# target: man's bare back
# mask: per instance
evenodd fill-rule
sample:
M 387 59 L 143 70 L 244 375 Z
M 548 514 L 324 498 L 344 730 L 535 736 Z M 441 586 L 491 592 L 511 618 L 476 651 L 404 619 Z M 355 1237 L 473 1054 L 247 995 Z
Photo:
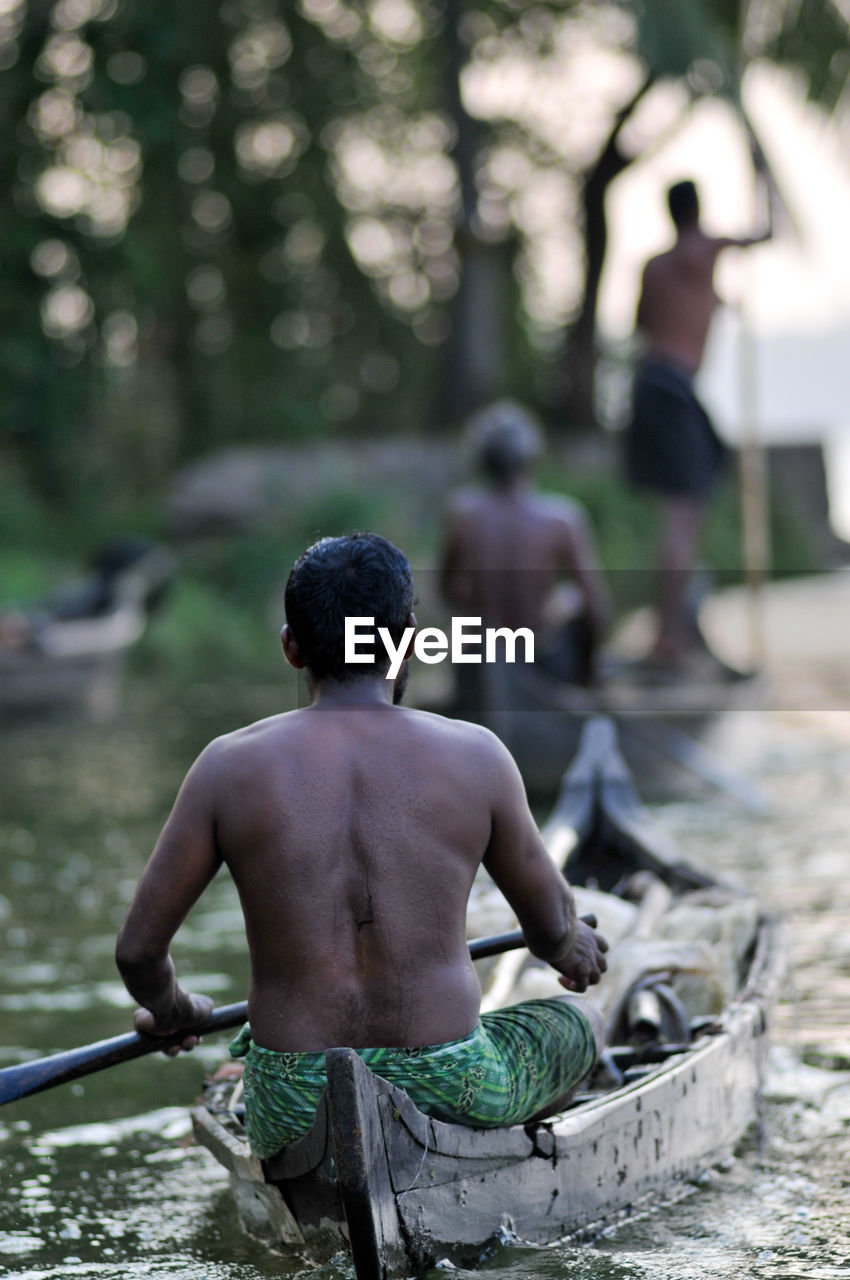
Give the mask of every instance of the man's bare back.
M 220 767 L 229 784 L 217 803 L 225 809 L 218 826 L 219 843 L 244 903 L 253 977 L 248 1011 L 256 1042 L 280 1050 L 316 1049 L 339 1043 L 355 1047 L 433 1044 L 467 1035 L 476 1025 L 480 991 L 465 943 L 465 910 L 474 874 L 490 841 L 491 813 L 487 802 L 469 804 L 469 797 L 488 796 L 492 785 L 484 775 L 496 753 L 464 726 L 447 724 L 412 710 L 382 707 L 313 707 L 269 720 L 220 742 Z M 298 886 L 297 895 L 268 895 L 269 884 Z M 392 784 L 387 782 L 387 757 L 393 760 Z
M 546 619 L 546 609 L 556 584 L 565 578 L 572 580 L 581 594 L 583 606 L 599 626 L 605 611 L 598 561 L 583 513 L 578 505 L 560 497 L 539 494 L 524 484 L 484 491 L 466 490 L 456 494 L 449 511 L 441 572 L 445 594 L 455 607 L 500 626 L 540 628 Z
M 276 1050 L 311 1050 L 339 1043 L 355 1047 L 435 1044 L 467 1035 L 477 1023 L 480 990 L 465 942 L 466 906 L 474 875 L 482 859 L 506 889 L 534 939 L 556 945 L 572 927 L 570 898 L 540 859 L 540 845 L 513 762 L 496 738 L 476 726 L 385 704 L 319 705 L 268 719 L 213 742 L 195 763 L 158 844 L 150 875 L 172 883 L 177 908 L 181 896 L 193 899 L 223 861 L 228 867 L 242 900 L 253 971 L 248 1013 L 256 1042 Z M 538 871 L 527 884 L 515 884 L 514 859 L 526 860 Z
M 710 236 L 701 228 L 699 196 L 691 181 L 674 184 L 668 192 L 669 207 L 676 229 L 676 240 L 670 249 L 650 259 L 644 268 L 636 320 L 648 356 L 672 362 L 693 376 L 701 366 L 713 316 L 720 300 L 714 286 L 714 272 L 720 252 L 729 248 L 746 248 L 763 243 L 772 237 L 772 186 L 768 184 L 767 226 L 762 233 L 746 237 Z

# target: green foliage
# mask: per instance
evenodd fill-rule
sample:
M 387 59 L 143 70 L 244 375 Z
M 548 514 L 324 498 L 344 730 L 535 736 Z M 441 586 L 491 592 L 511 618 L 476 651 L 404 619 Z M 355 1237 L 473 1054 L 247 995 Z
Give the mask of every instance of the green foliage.
M 0 608 L 18 607 L 44 597 L 62 581 L 63 574 L 67 572 L 67 565 L 61 561 L 48 558 L 41 554 L 3 547 L 0 551 Z
M 350 432 L 430 431 L 454 421 L 444 387 L 465 378 L 484 398 L 497 391 L 544 400 L 550 352 L 536 346 L 561 324 L 570 302 L 542 320 L 531 313 L 545 290 L 533 262 L 531 177 L 574 196 L 593 148 L 585 139 L 573 153 L 529 112 L 495 101 L 472 118 L 458 87 L 461 74 L 519 57 L 548 72 L 576 34 L 639 62 L 650 79 L 679 78 L 691 94 L 737 91 L 737 77 L 749 60 L 769 59 L 802 71 L 811 96 L 831 108 L 839 101 L 850 70 L 847 26 L 832 0 L 744 4 L 742 0 L 613 0 L 602 6 L 583 0 L 432 0 L 412 5 L 225 0 L 221 3 L 92 3 L 13 5 L 0 25 L 0 160 L 9 198 L 1 205 L 0 390 L 4 406 L 0 442 L 56 511 L 86 495 L 94 508 L 134 505 L 163 484 L 179 461 L 217 447 L 253 440 L 300 440 Z M 618 103 L 587 112 L 601 138 Z
M 232 594 L 221 590 L 211 578 L 196 568 L 182 570 L 176 587 L 133 651 L 132 664 L 135 670 L 163 677 L 179 687 L 194 681 L 238 677 L 257 680 L 273 680 L 281 674 L 282 659 L 276 630 L 257 607 L 248 607 Z
M 726 92 L 737 92 L 737 27 L 722 10 L 741 6 L 713 3 L 709 0 L 702 3 L 683 3 L 679 0 L 627 0 L 623 7 L 634 16 L 636 27 L 636 48 L 650 73 L 656 78 L 669 77 L 686 79 L 693 74 L 694 62 L 710 60 L 714 65 L 719 82 L 713 88 L 725 87 Z
M 339 174 L 334 139 L 343 126 L 400 153 L 432 93 L 429 46 L 383 34 L 360 4 L 340 28 L 327 8 L 231 0 L 221 6 L 124 3 L 100 15 L 97 3 L 65 13 L 60 34 L 50 28 L 40 5 L 22 7 L 18 57 L 4 73 L 7 91 L 0 112 L 0 162 L 20 175 L 17 206 L 0 209 L 4 283 L 0 312 L 8 338 L 0 355 L 0 389 L 9 404 L 2 431 L 41 490 L 64 502 L 93 458 L 98 475 L 133 495 L 160 482 L 176 460 L 234 440 L 303 437 L 376 420 L 421 427 L 424 389 L 437 356 L 413 337 L 411 308 L 391 303 L 352 255 L 349 232 L 358 194 L 349 195 Z M 415 197 L 391 212 L 395 235 L 411 243 L 415 225 L 432 211 Z
M 749 63 L 761 60 L 796 68 L 801 73 L 809 96 L 831 112 L 848 86 L 850 33 L 845 13 L 831 0 L 775 0 L 754 4 L 744 0 L 617 0 L 619 7 L 632 16 L 635 24 L 635 49 L 654 78 L 669 77 L 683 79 L 694 94 L 720 92 L 738 102 L 741 79 Z
M 787 0 L 783 3 L 761 6 L 762 12 L 751 35 L 750 56 L 765 57 L 780 64 L 794 68 L 801 76 L 809 97 L 831 111 L 844 101 L 850 70 L 847 11 L 841 4 L 820 0 Z
M 658 536 L 657 509 L 653 501 L 630 488 L 615 474 L 606 469 L 579 476 L 558 463 L 548 462 L 540 477 L 545 488 L 576 498 L 586 509 L 608 578 L 616 610 L 622 613 L 646 603 L 654 594 L 653 576 Z M 720 491 L 708 511 L 702 543 L 702 566 L 718 587 L 740 584 L 744 578 L 744 557 L 739 493 L 732 482 Z M 775 491 L 771 496 L 769 541 L 771 550 L 771 577 L 778 578 L 823 570 L 804 514 L 791 495 Z

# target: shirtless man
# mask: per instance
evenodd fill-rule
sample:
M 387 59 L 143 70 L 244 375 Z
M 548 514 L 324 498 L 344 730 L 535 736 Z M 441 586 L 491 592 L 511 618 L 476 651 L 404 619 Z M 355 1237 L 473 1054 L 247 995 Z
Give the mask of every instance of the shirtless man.
M 249 1022 L 232 1049 L 245 1059 L 246 1129 L 254 1151 L 266 1158 L 308 1129 L 324 1085 L 324 1049 L 339 1045 L 353 1046 L 381 1075 L 405 1087 L 420 1108 L 443 1119 L 488 1127 L 517 1122 L 553 1113 L 595 1063 L 603 1039 L 597 1012 L 576 996 L 565 995 L 479 1016 L 480 988 L 466 945 L 466 907 L 473 879 L 482 862 L 512 905 L 533 953 L 554 966 L 568 991 L 582 992 L 604 972 L 606 944 L 589 921 L 577 919 L 572 892 L 550 860 L 528 808 L 518 771 L 507 751 L 486 729 L 399 706 L 405 678 L 387 679 L 388 660 L 376 647 L 376 663 L 345 666 L 344 617 L 371 616 L 399 642 L 405 627 L 414 624 L 412 571 L 401 553 L 381 537 L 367 534 L 321 540 L 299 558 L 287 583 L 282 644 L 288 662 L 307 671 L 311 705 L 269 718 L 212 741 L 190 770 L 138 886 L 117 946 L 116 959 L 127 989 L 143 1007 L 134 1015 L 137 1030 L 156 1035 L 186 1028 L 185 1049 L 197 1042 L 191 1031 L 209 1012 L 209 999 L 187 993 L 177 982 L 168 946 L 189 910 L 224 863 L 235 882 L 243 908 L 251 963 Z
M 531 472 L 542 451 L 542 437 L 530 414 L 518 405 L 504 400 L 483 411 L 478 422 L 478 461 L 488 486 L 484 490 L 463 489 L 454 496 L 448 509 L 439 574 L 444 597 L 458 614 L 481 617 L 487 625 L 532 628 L 538 649 L 555 673 L 582 685 L 593 682 L 595 652 L 605 623 L 607 603 L 598 557 L 584 512 L 578 503 L 559 496 L 538 494 L 532 486 Z
M 648 261 L 644 269 L 636 320 L 644 354 L 635 375 L 631 421 L 626 437 L 626 472 L 635 486 L 656 491 L 661 497 L 662 527 L 659 566 L 658 632 L 651 659 L 673 669 L 686 663 L 690 654 L 705 648 L 693 621 L 688 616 L 685 600 L 706 505 L 726 461 L 726 452 L 692 386 L 702 361 L 713 315 L 720 301 L 714 287 L 714 270 L 719 254 L 728 247 L 746 248 L 771 238 L 771 186 L 768 181 L 768 226 L 762 234 L 747 238 L 711 237 L 701 228 L 698 190 L 692 181 L 682 181 L 668 189 L 668 206 L 677 234 L 672 248 Z

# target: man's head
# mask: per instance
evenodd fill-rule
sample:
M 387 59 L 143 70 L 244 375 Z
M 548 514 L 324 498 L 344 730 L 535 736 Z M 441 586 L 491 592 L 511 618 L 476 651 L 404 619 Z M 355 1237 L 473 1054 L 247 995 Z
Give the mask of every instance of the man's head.
M 543 440 L 539 426 L 531 413 L 513 401 L 501 400 L 483 409 L 470 420 L 469 428 L 479 465 L 484 474 L 495 483 L 504 484 L 529 471 L 543 452 Z
M 673 222 L 678 230 L 697 225 L 699 221 L 700 213 L 699 195 L 695 183 L 690 180 L 683 180 L 673 185 L 668 189 L 667 196 L 668 208 Z
M 349 536 L 323 538 L 308 548 L 297 560 L 289 576 L 285 591 L 285 612 L 290 639 L 295 642 L 299 664 L 305 667 L 316 684 L 328 679 L 343 683 L 385 673 L 390 659 L 378 643 L 375 664 L 345 664 L 345 617 L 374 617 L 374 628 L 386 627 L 397 646 L 410 622 L 413 603 L 413 577 L 407 558 L 392 544 L 378 534 L 358 533 Z

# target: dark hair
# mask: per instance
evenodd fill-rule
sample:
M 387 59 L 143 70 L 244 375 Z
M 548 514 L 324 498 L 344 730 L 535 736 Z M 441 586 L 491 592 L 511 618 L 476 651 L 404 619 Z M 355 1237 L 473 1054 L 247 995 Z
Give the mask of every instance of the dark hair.
M 375 664 L 345 665 L 345 617 L 375 617 L 374 628 L 385 627 L 398 646 L 413 605 L 413 576 L 407 559 L 391 542 L 374 533 L 355 533 L 348 536 L 322 538 L 300 556 L 291 570 L 285 590 L 285 610 L 287 622 L 307 668 L 316 682 L 328 677 L 344 683 L 385 670 L 390 660 L 376 634 Z
M 676 227 L 681 228 L 698 222 L 700 214 L 700 208 L 698 192 L 694 182 L 690 180 L 685 180 L 672 185 L 667 192 L 667 199 L 670 215 Z

